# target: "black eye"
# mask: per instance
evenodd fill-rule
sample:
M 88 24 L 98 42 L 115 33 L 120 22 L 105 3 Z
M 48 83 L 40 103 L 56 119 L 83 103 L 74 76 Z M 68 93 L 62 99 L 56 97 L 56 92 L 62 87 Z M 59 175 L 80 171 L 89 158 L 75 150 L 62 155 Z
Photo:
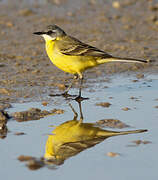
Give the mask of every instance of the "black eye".
M 54 32 L 50 30 L 45 34 L 50 35 Z

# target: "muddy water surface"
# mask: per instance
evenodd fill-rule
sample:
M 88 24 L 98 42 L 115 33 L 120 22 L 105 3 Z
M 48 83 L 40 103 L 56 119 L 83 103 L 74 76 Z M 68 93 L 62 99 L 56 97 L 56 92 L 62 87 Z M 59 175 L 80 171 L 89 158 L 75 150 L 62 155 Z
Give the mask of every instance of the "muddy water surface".
M 21 155 L 27 155 L 39 158 L 45 155 L 45 145 L 48 137 L 54 128 L 49 126 L 58 126 L 63 123 L 73 119 L 74 115 L 67 101 L 63 100 L 61 104 L 54 104 L 55 100 L 57 102 L 61 102 L 61 97 L 55 98 L 54 102 L 45 106 L 41 105 L 41 102 L 31 103 L 12 104 L 13 108 L 8 109 L 8 113 L 10 114 L 14 112 L 27 110 L 32 107 L 48 110 L 55 108 L 59 108 L 65 110 L 64 114 L 52 115 L 33 121 L 17 122 L 11 118 L 8 122 L 7 125 L 9 131 L 6 138 L 1 140 L 0 149 L 1 147 L 1 153 L 0 158 L 2 163 L 0 163 L 1 175 L 3 178 L 8 179 L 12 178 L 13 173 L 15 179 L 44 179 L 50 179 L 48 178 L 61 179 L 65 178 L 68 179 L 95 179 L 98 177 L 112 179 L 116 178 L 123 179 L 149 179 L 149 177 L 154 180 L 157 176 L 157 124 L 158 112 L 156 107 L 158 104 L 157 97 L 158 77 L 146 75 L 145 79 L 141 79 L 137 82 L 133 82 L 135 79 L 134 75 L 127 78 L 121 76 L 113 77 L 114 80 L 108 83 L 101 83 L 100 86 L 108 86 L 109 88 L 104 89 L 96 88 L 97 92 L 91 93 L 87 91 L 82 92 L 84 95 L 90 97 L 90 100 L 82 102 L 83 120 L 84 123 L 94 123 L 99 120 L 106 119 L 117 119 L 131 126 L 130 127 L 121 129 L 115 128 L 104 128 L 109 130 L 120 131 L 140 129 L 147 129 L 148 132 L 137 134 L 131 134 L 123 136 L 112 137 L 107 139 L 95 146 L 87 149 L 78 154 L 67 159 L 59 165 L 55 165 L 55 170 L 50 170 L 48 164 L 34 172 L 26 166 L 27 162 L 21 162 L 16 159 Z M 73 107 L 80 117 L 79 107 L 77 101 L 70 101 Z M 96 102 L 108 102 L 112 104 L 108 107 L 96 106 Z M 115 153 L 119 156 L 113 157 L 107 156 L 111 152 Z M 23 135 L 14 135 L 18 132 L 26 133 Z M 122 110 L 127 107 L 131 110 Z

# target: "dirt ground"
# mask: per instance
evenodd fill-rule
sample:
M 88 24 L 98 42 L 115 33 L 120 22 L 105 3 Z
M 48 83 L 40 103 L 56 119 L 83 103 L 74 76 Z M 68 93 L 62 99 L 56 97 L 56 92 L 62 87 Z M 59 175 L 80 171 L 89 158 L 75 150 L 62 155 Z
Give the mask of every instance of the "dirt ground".
M 88 0 L 84 1 L 80 0 L 45 0 L 41 1 L 25 0 L 1 0 L 0 3 L 0 84 L 0 102 L 9 102 L 32 101 L 41 99 L 47 97 L 50 93 L 58 91 L 58 89 L 64 89 L 64 85 L 71 79 L 71 75 L 69 75 L 56 68 L 49 60 L 44 49 L 44 40 L 41 38 L 33 35 L 33 32 L 43 30 L 47 25 L 56 24 L 60 26 L 69 34 L 79 39 L 84 42 L 97 47 L 113 55 L 123 57 L 129 57 L 154 60 L 156 62 L 147 65 L 114 63 L 105 64 L 87 71 L 85 74 L 85 80 L 84 87 L 90 87 L 96 81 L 106 81 L 110 74 L 126 72 L 126 74 L 133 72 L 137 72 L 142 74 L 147 73 L 156 73 L 158 69 L 158 65 L 157 61 L 158 55 L 158 48 L 157 44 L 158 40 L 158 3 L 153 0 L 139 0 L 141 1 L 131 0 L 110 1 L 102 0 Z M 93 79 L 95 81 L 88 81 Z

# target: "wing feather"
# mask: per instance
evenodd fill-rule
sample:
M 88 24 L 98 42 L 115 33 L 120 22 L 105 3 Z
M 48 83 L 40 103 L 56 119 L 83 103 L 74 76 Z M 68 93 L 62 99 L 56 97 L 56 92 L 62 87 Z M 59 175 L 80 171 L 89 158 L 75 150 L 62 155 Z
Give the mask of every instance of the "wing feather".
M 80 41 L 75 38 L 68 36 L 59 43 L 58 42 L 58 46 L 59 48 L 61 53 L 66 55 L 75 56 L 90 56 L 104 58 L 108 58 L 112 57 L 112 56 L 103 51 L 98 49 L 98 48 L 91 46 Z

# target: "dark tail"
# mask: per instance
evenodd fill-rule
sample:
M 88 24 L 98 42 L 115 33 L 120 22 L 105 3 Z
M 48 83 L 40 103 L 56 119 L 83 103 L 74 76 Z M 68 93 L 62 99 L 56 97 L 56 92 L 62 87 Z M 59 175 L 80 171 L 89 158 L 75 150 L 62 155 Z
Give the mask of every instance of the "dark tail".
M 131 58 L 125 58 L 117 57 L 113 57 L 112 56 L 111 61 L 116 61 L 120 62 L 118 61 L 123 62 L 130 62 L 143 63 L 148 63 L 149 61 L 150 60 L 146 60 Z M 110 59 L 110 58 L 109 57 L 109 59 Z

